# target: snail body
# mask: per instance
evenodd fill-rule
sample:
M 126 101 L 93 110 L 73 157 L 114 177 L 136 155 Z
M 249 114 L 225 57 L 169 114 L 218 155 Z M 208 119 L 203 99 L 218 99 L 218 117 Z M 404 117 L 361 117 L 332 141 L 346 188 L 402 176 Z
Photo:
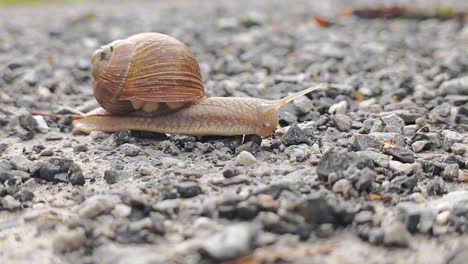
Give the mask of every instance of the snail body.
M 225 136 L 255 134 L 265 137 L 274 133 L 278 125 L 278 110 L 291 101 L 312 91 L 325 87 L 322 83 L 279 100 L 270 100 L 240 97 L 206 97 L 198 64 L 189 49 L 176 39 L 159 33 L 143 33 L 132 36 L 127 39 L 115 41 L 97 50 L 92 57 L 92 73 L 94 80 L 94 91 L 96 99 L 102 107 L 86 115 L 74 117 L 74 128 L 87 134 L 93 131 L 115 132 L 126 129 L 148 131 L 171 134 L 179 134 L 199 136 L 212 135 L 221 135 Z

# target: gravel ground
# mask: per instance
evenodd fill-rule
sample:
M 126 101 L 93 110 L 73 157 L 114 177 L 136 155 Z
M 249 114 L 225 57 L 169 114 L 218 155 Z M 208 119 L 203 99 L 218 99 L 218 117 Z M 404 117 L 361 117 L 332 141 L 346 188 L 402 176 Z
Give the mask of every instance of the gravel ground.
M 302 1 L 242 1 L 154 3 L 144 1 L 122 7 L 112 3 L 4 8 L 0 10 L 0 228 L 0 263 L 260 263 L 465 263 L 468 256 L 468 165 L 467 161 L 468 125 L 468 26 L 464 22 L 453 20 L 371 20 L 334 16 L 331 27 L 322 28 L 314 23 L 313 15 L 333 15 L 340 11 L 340 1 L 324 4 Z M 92 96 L 89 55 L 102 44 L 144 31 L 163 32 L 177 37 L 194 51 L 201 67 L 207 92 L 211 96 L 249 96 L 263 98 L 279 98 L 318 82 L 330 83 L 331 88 L 301 98 L 282 110 L 280 122 L 287 132 L 262 139 L 256 136 L 204 138 L 124 131 L 110 135 L 102 133 L 81 135 L 72 131 L 70 115 L 76 110 L 86 112 L 97 106 Z M 65 114 L 60 120 L 31 116 L 31 111 Z

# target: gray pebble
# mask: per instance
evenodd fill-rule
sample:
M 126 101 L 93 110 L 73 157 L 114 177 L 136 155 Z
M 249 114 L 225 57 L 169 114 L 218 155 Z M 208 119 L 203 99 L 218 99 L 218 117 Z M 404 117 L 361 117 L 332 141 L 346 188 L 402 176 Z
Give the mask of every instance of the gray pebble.
M 343 132 L 347 132 L 351 130 L 352 120 L 349 116 L 342 114 L 336 114 L 335 116 L 334 114 L 333 120 L 335 125 L 338 129 L 339 130 Z
M 105 170 L 104 173 L 104 177 L 103 177 L 107 184 L 114 184 L 121 180 L 122 180 L 129 177 L 129 176 L 125 171 L 117 170 Z
M 189 181 L 185 181 L 180 183 L 177 185 L 177 190 L 179 194 L 182 198 L 189 198 L 194 197 L 200 194 L 202 191 L 200 187 L 196 182 Z
M 457 164 L 450 164 L 446 166 L 442 174 L 442 176 L 445 180 L 452 181 L 458 178 L 459 174 L 459 165 Z
M 286 133 L 282 136 L 281 141 L 285 146 L 297 145 L 302 143 L 306 143 L 307 144 L 310 142 L 307 136 L 297 124 L 298 123 L 294 123 L 294 124 L 290 126 Z
M 384 132 L 390 132 L 401 133 L 403 128 L 405 124 L 404 120 L 402 118 L 395 114 L 391 114 L 386 116 L 381 117 L 381 119 L 385 125 Z
M 29 172 L 31 167 L 33 164 L 33 162 L 21 156 L 15 156 L 10 159 L 11 164 L 13 169 L 20 170 L 20 171 Z
M 134 157 L 139 155 L 139 154 L 142 150 L 141 148 L 133 144 L 127 143 L 123 143 L 125 144 L 120 145 L 119 149 L 126 155 L 124 156 Z
M 46 136 L 46 140 L 51 140 L 49 141 L 56 140 L 61 140 L 63 139 L 63 135 L 61 133 L 57 132 L 49 132 Z
M 79 144 L 75 146 L 74 145 L 73 151 L 76 153 L 84 152 L 88 151 L 88 146 L 85 144 Z
M 456 143 L 460 143 L 463 141 L 464 137 L 463 135 L 454 131 L 449 130 L 445 130 L 443 131 L 442 132 L 443 139 L 442 142 L 442 146 L 444 150 L 449 151 L 453 144 Z

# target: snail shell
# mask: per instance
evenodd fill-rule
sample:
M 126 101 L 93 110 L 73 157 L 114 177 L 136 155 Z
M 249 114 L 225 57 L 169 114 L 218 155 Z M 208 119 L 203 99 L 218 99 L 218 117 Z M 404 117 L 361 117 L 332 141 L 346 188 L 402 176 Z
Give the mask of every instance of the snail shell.
M 146 112 L 152 112 L 161 111 L 163 107 L 167 110 L 176 109 L 205 97 L 205 93 L 198 63 L 189 48 L 173 37 L 158 33 L 141 33 L 122 40 L 117 40 L 106 45 L 95 51 L 92 56 L 92 75 L 94 79 L 93 87 L 95 96 L 99 104 L 110 113 L 121 115 L 141 109 Z

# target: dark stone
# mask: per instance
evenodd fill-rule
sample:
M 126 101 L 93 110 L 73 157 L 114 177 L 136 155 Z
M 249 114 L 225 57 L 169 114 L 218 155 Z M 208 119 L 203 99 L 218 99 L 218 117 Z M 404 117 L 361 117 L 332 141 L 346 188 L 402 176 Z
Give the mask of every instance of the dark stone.
M 380 149 L 384 145 L 381 141 L 374 137 L 370 135 L 364 134 L 354 134 L 352 140 L 353 149 L 356 150 L 360 151 L 365 150 L 369 148 Z
M 286 146 L 297 145 L 303 143 L 309 144 L 310 142 L 307 136 L 297 124 L 298 123 L 294 123 L 283 136 L 281 139 L 282 143 Z
M 417 183 L 417 179 L 415 176 L 411 176 L 401 175 L 403 176 L 398 176 L 393 179 L 390 183 L 390 184 L 385 187 L 384 191 L 390 193 L 397 193 L 402 194 L 400 193 L 407 194 L 412 193 Z
M 85 178 L 82 172 L 77 172 L 72 174 L 71 175 L 69 180 L 72 185 L 77 185 L 82 186 L 86 183 Z
M 448 164 L 458 164 L 459 168 L 461 169 L 465 169 L 465 160 L 462 156 L 454 155 L 448 155 L 443 161 L 443 163 Z
M 48 163 L 42 167 L 40 168 L 38 177 L 47 181 L 54 181 L 54 179 L 55 175 L 60 173 L 60 166 Z
M 171 135 L 169 138 L 169 140 L 177 146 L 177 147 L 182 149 L 186 147 L 187 143 L 189 145 L 194 145 L 195 141 L 196 143 L 196 138 L 192 136 L 178 135 Z
M 117 183 L 120 179 L 121 178 L 120 175 L 119 171 L 113 170 L 105 170 L 104 173 L 104 181 L 105 179 L 106 183 L 111 184 Z
M 165 140 L 160 142 L 157 148 L 167 154 L 176 155 L 180 153 L 180 150 L 175 144 L 168 140 Z
M 111 138 L 115 145 L 115 146 L 119 146 L 123 144 L 131 142 L 132 134 L 130 130 L 123 130 L 112 134 Z
M 398 146 L 394 147 L 384 148 L 384 153 L 388 155 L 390 155 L 396 160 L 407 163 L 413 163 L 415 159 L 414 158 L 414 154 L 411 150 L 401 147 Z
M 61 133 L 62 132 L 68 132 L 72 131 L 73 127 L 73 116 L 71 115 L 65 115 L 63 118 L 58 121 L 58 125 L 59 125 Z
M 372 160 L 365 155 L 361 155 L 357 153 L 349 152 L 345 149 L 336 148 L 332 148 L 323 155 L 317 166 L 317 173 L 320 179 L 326 181 L 329 174 L 334 173 L 340 178 L 344 177 L 344 171 L 350 168 L 354 168 L 359 170 L 368 167 L 366 168 L 374 169 L 374 165 Z
M 315 227 L 322 224 L 332 224 L 335 226 L 345 226 L 351 224 L 353 220 L 356 213 L 351 211 L 344 207 L 340 208 L 335 204 L 331 202 L 323 197 L 317 197 L 313 198 L 310 198 L 300 203 L 295 207 L 295 211 L 302 215 L 307 223 L 312 227 Z
M 189 181 L 178 183 L 177 190 L 179 194 L 182 198 L 190 198 L 196 196 L 202 192 L 202 191 L 199 185 L 195 182 Z
M 36 121 L 33 116 L 28 113 L 29 114 L 23 114 L 18 117 L 19 124 L 25 129 L 28 131 L 33 131 L 37 130 L 38 126 L 37 122 Z

